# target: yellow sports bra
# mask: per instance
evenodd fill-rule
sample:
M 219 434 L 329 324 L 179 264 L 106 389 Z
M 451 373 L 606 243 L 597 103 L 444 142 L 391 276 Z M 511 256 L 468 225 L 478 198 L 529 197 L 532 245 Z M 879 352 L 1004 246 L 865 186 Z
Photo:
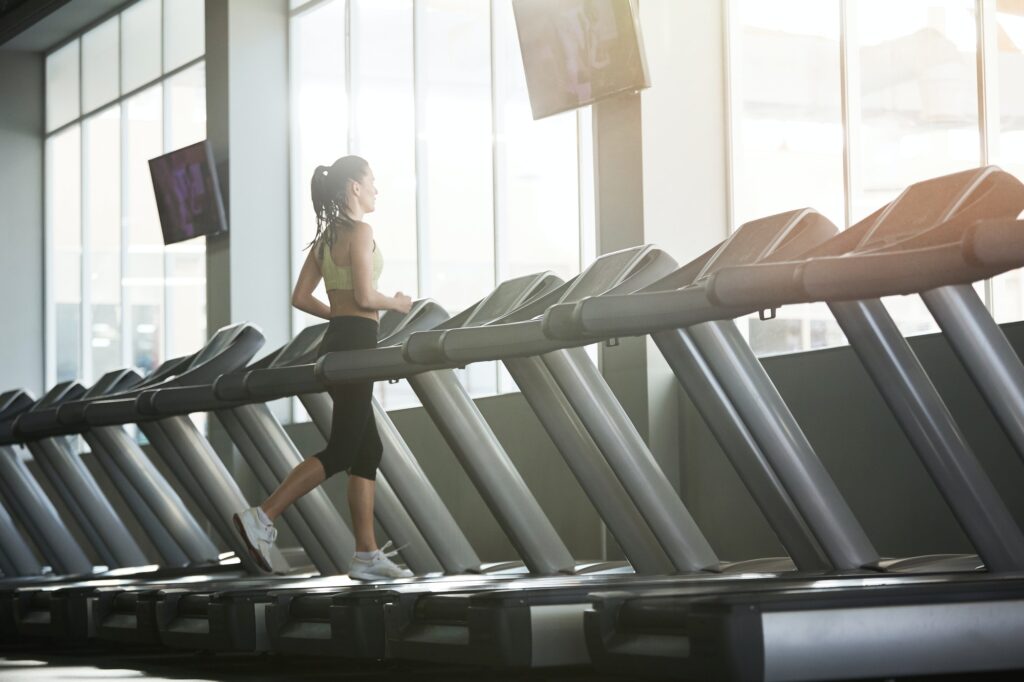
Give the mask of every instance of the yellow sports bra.
M 338 266 L 334 261 L 329 248 L 322 242 L 315 247 L 320 249 L 320 267 L 326 290 L 354 290 L 351 266 Z M 383 256 L 375 241 L 372 256 L 372 262 L 373 270 L 372 274 L 373 286 L 376 290 L 383 267 Z

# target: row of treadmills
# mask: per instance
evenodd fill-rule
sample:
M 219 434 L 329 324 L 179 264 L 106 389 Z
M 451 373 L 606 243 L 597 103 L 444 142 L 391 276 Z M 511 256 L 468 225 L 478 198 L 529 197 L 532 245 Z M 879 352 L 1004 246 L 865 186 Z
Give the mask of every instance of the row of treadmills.
M 20 389 L 0 395 L 0 634 L 51 637 L 61 644 L 94 639 L 216 651 L 285 652 L 344 658 L 420 660 L 517 667 L 591 664 L 604 671 L 687 679 L 816 680 L 1024 668 L 1024 535 L 879 298 L 919 293 L 1016 448 L 1024 455 L 1024 368 L 971 284 L 1024 264 L 1024 184 L 996 167 L 986 167 L 917 183 L 861 222 L 843 232 L 810 208 L 750 221 L 710 251 L 681 266 L 657 247 L 642 246 L 604 255 L 567 283 L 548 272 L 512 279 L 455 317 L 424 299 L 407 314 L 383 315 L 378 348 L 315 356 L 325 325 L 307 328 L 283 347 L 254 361 L 264 339 L 249 323 L 224 327 L 193 356 L 169 360 L 146 378 L 131 369 L 110 372 L 89 388 L 61 382 L 38 401 Z M 232 514 L 252 505 L 189 415 L 213 413 L 266 494 L 302 459 L 266 402 L 296 395 L 326 437 L 332 410 L 325 386 L 364 379 L 407 379 L 519 555 L 519 561 L 482 563 L 384 410 L 374 407 L 385 450 L 377 490 L 377 519 L 417 577 L 373 584 L 345 578 L 354 537 L 322 488 L 304 497 L 281 518 L 303 550 L 273 554 L 275 575 L 261 575 L 228 522 Z M 880 557 L 732 319 L 794 303 L 825 301 L 974 547 L 975 555 Z M 650 334 L 789 555 L 732 563 L 720 560 L 584 350 L 591 342 Z M 452 369 L 488 359 L 502 361 L 629 561 L 581 561 L 571 555 Z M 135 519 L 124 523 L 75 449 L 79 434 Z M 79 544 L 27 466 L 25 448 L 90 545 L 91 554 Z M 152 446 L 158 467 L 124 429 L 135 424 Z

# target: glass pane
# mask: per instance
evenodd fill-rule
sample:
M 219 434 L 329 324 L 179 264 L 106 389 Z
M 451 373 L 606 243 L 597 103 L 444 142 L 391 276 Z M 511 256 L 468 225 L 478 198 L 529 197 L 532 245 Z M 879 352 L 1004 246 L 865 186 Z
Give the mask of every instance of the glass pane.
M 386 294 L 402 291 L 415 298 L 417 294 L 417 262 L 414 92 L 413 87 L 413 8 L 411 0 L 353 0 L 351 8 L 352 136 L 354 153 L 366 158 L 373 168 L 379 194 L 376 211 L 367 218 L 381 242 L 386 261 L 380 284 Z
M 117 98 L 120 94 L 119 79 L 119 18 L 116 16 L 82 35 L 82 106 L 84 112 L 89 112 Z
M 84 377 L 87 381 L 97 378 L 106 372 L 123 366 L 121 347 L 121 273 L 120 259 L 121 239 L 121 207 L 120 106 L 113 106 L 86 119 L 83 126 L 84 186 L 86 190 L 83 203 L 83 214 L 86 228 L 89 270 L 87 276 L 90 313 L 90 324 L 87 331 L 90 356 L 91 377 Z
M 121 59 L 122 83 L 122 93 L 129 92 L 161 76 L 161 0 L 142 0 L 127 8 L 121 15 L 123 40 Z
M 205 15 L 204 0 L 163 0 L 164 34 L 163 39 L 165 72 L 170 71 L 190 61 L 201 57 L 205 51 Z
M 167 246 L 165 250 L 166 357 L 171 358 L 194 352 L 206 341 L 206 237 L 201 237 Z M 201 63 L 164 82 L 166 109 L 169 116 L 166 127 L 167 135 L 164 151 L 170 151 L 206 139 L 205 65 Z
M 756 313 L 737 321 L 738 327 L 751 346 L 761 357 L 798 351 L 841 345 L 848 343 L 845 336 L 834 319 L 825 303 L 814 303 L 786 306 L 775 311 L 775 318 L 762 321 Z
M 973 3 L 969 0 L 910 0 L 896 4 L 875 0 L 864 0 L 858 4 L 860 75 L 859 139 L 858 147 L 860 172 L 855 181 L 853 220 L 864 218 L 913 182 L 979 165 L 976 63 L 976 28 Z
M 56 382 L 78 378 L 81 368 L 81 166 L 80 158 L 81 146 L 79 126 L 75 125 L 46 140 L 46 214 L 53 246 L 52 274 L 53 298 L 55 309 L 55 341 Z
M 310 180 L 317 165 L 328 165 L 348 153 L 348 102 L 345 87 L 345 49 L 339 38 L 345 35 L 345 4 L 343 0 L 334 0 L 320 5 L 296 17 L 291 24 L 291 73 L 293 130 L 292 147 L 293 245 L 293 272 L 297 274 L 307 253 L 305 248 L 315 236 L 316 224 L 310 198 Z M 293 309 L 293 328 L 298 329 L 320 321 L 302 312 Z M 392 262 L 388 239 L 381 248 L 387 259 L 385 273 L 390 273 Z M 322 283 L 314 293 L 322 300 L 327 300 Z M 386 184 L 381 192 L 390 194 Z
M 423 47 L 420 53 L 425 129 L 420 131 L 426 156 L 426 176 L 421 179 L 426 207 L 426 224 L 421 227 L 421 238 L 426 239 L 426 293 L 454 313 L 493 289 L 495 276 L 493 214 L 493 139 L 489 4 L 467 0 L 428 0 L 422 3 L 420 22 Z M 458 373 L 471 396 L 497 393 L 496 363 L 477 363 Z
M 736 227 L 748 221 L 810 205 L 841 227 L 844 221 L 843 138 L 841 111 L 839 56 L 839 1 L 789 0 L 781 4 L 744 0 L 736 4 L 739 36 L 735 42 L 732 78 L 735 98 L 733 163 Z M 737 321 L 740 329 L 758 355 L 790 352 L 844 343 L 844 337 L 824 304 L 787 306 L 776 311 L 776 319 L 762 321 L 756 314 Z
M 999 114 L 999 131 L 990 131 L 990 160 L 1024 181 L 1024 90 L 1019 86 L 1024 80 L 1024 5 L 1018 0 L 997 0 L 995 21 L 998 29 L 995 38 L 998 57 L 992 68 L 995 72 L 988 75 L 989 82 L 996 84 L 996 96 Z M 995 278 L 993 297 L 995 318 L 1000 322 L 1024 320 L 1024 273 L 1019 269 Z
M 165 151 L 172 151 L 205 139 L 206 129 L 205 63 L 200 63 L 164 81 L 165 92 L 167 99 L 167 110 L 169 117 Z
M 853 179 L 853 220 L 864 218 L 914 182 L 979 165 L 980 158 L 977 99 L 975 4 L 970 0 L 910 0 L 898 3 L 864 0 L 858 4 L 857 29 L 859 34 L 860 100 L 853 143 L 859 165 Z M 919 297 L 890 297 L 884 302 L 905 336 L 938 330 Z
M 736 5 L 740 33 L 732 74 L 736 95 L 734 137 L 734 173 L 736 224 L 807 206 L 812 206 L 839 226 L 844 225 L 843 151 L 839 59 L 839 2 L 835 0 L 789 0 L 771 3 L 743 0 Z
M 351 101 L 353 119 L 351 125 L 352 152 L 366 158 L 373 168 L 379 193 L 376 211 L 368 218 L 381 242 L 386 261 L 379 287 L 388 295 L 400 290 L 416 299 L 418 293 L 417 244 L 414 74 L 413 57 L 413 0 L 352 0 L 350 9 Z M 418 405 L 418 400 L 406 381 L 395 384 L 380 382 L 375 386 L 378 399 L 387 410 Z
M 123 280 L 125 327 L 127 331 L 131 364 L 148 373 L 166 358 L 163 353 L 164 250 L 154 193 L 149 173 L 148 160 L 163 153 L 162 87 L 157 85 L 138 94 L 125 102 L 125 125 L 126 161 L 124 185 L 126 218 L 125 271 Z
M 388 411 L 422 406 L 420 400 L 407 381 L 403 379 L 395 383 L 385 382 L 375 382 L 375 396 L 383 408 Z
M 75 40 L 46 57 L 46 129 L 52 130 L 76 118 L 80 114 L 79 71 L 79 41 Z
M 499 129 L 498 143 L 504 162 L 499 170 L 503 195 L 501 230 L 499 234 L 499 274 L 504 279 L 549 270 L 567 280 L 579 272 L 579 185 L 577 145 L 577 115 L 571 112 L 533 121 L 510 0 L 502 0 L 494 5 L 496 44 L 494 48 Z
M 492 193 L 492 131 L 491 108 L 489 3 L 472 0 L 428 0 L 417 4 L 422 10 L 422 50 L 418 56 L 423 98 L 425 129 L 419 131 L 426 156 L 426 177 L 419 178 L 426 203 L 426 224 L 421 227 L 421 238 L 427 239 L 426 258 L 426 291 L 420 293 L 436 299 L 454 313 L 489 292 L 494 285 L 494 247 Z
M 207 341 L 205 236 L 166 247 L 166 332 L 167 357 L 171 358 L 196 352 Z

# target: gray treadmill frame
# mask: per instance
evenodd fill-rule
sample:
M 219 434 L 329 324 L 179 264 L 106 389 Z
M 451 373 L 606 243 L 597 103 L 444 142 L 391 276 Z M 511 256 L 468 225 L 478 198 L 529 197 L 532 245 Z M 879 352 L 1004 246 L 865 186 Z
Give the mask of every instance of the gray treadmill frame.
M 4 503 L 0 500 L 0 556 L 0 569 L 6 577 L 31 576 L 43 575 L 43 567 L 15 524 Z
M 29 470 L 13 445 L 2 445 L 0 449 L 0 492 L 28 530 L 43 557 L 59 574 L 87 574 L 95 570 L 92 562 L 61 520 L 53 504 Z

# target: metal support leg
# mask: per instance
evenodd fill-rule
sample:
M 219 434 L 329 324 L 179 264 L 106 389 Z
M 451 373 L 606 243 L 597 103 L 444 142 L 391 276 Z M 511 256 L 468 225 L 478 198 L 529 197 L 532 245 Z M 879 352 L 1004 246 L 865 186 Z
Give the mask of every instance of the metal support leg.
M 650 575 L 674 573 L 675 568 L 603 456 L 542 360 L 536 357 L 505 359 L 505 365 L 570 469 L 638 574 Z
M 38 464 L 64 499 L 69 508 L 75 510 L 76 518 L 104 562 L 110 567 L 141 566 L 150 562 L 106 497 L 78 453 L 73 452 L 68 438 L 46 438 L 28 445 Z
M 0 567 L 5 576 L 23 576 L 40 575 L 43 571 L 41 565 L 15 525 L 14 521 L 4 506 L 0 503 L 0 545 L 3 549 L 4 562 Z
M 244 544 L 235 531 L 231 522 L 232 515 L 246 509 L 249 505 L 217 455 L 187 417 L 174 417 L 139 425 L 179 480 L 184 485 L 223 540 L 237 555 L 246 569 L 256 574 L 259 570 Z M 275 568 L 288 566 L 275 547 L 272 551 L 272 564 Z
M 798 569 L 804 571 L 823 571 L 834 567 L 768 459 L 688 333 L 682 329 L 653 333 L 653 339 L 748 490 Z
M 880 301 L 874 300 L 829 304 L 831 310 L 927 469 L 983 561 L 990 571 L 1018 571 L 1024 569 L 1024 537 L 970 448 L 917 358 Z
M 575 562 L 478 409 L 451 370 L 439 370 L 409 377 L 410 384 L 530 571 L 537 574 L 550 574 L 575 571 Z
M 80 573 L 89 573 L 94 566 L 66 527 L 61 521 L 56 509 L 13 448 L 0 445 L 0 487 L 5 497 L 23 512 L 22 520 L 31 531 L 44 556 L 57 572 L 65 574 Z
M 810 526 L 817 540 L 834 566 L 842 570 L 874 566 L 880 559 L 863 529 L 818 458 L 799 425 L 760 363 L 741 336 L 733 322 L 705 323 L 689 328 L 687 332 L 752 434 L 802 516 Z
M 602 451 L 606 459 L 677 569 L 686 572 L 719 569 L 720 562 L 680 498 L 605 381 L 581 347 L 569 350 L 545 354 L 542 359 L 582 422 Z
M 219 553 L 217 547 L 185 505 L 182 499 L 138 445 L 119 427 L 94 427 L 85 436 L 99 460 L 132 509 L 168 565 L 183 565 L 189 562 L 202 563 L 215 561 Z
M 88 444 L 95 458 L 100 464 L 115 487 L 124 499 L 132 514 L 140 524 L 144 533 L 155 546 L 159 557 L 159 563 L 165 566 L 182 566 L 188 564 L 188 558 L 166 530 L 160 524 L 159 520 L 148 507 L 139 493 L 133 488 L 124 474 L 111 465 L 110 458 L 105 452 L 104 447 L 92 433 L 81 434 Z
M 92 522 L 77 498 L 72 494 L 66 482 L 57 472 L 43 452 L 39 442 L 26 443 L 26 447 L 33 456 L 33 460 L 42 474 L 51 485 L 57 497 L 65 506 L 85 537 L 88 544 L 93 550 L 98 558 L 99 563 L 110 568 L 118 568 L 123 565 L 115 557 L 99 530 Z
M 0 496 L 26 530 L 27 536 L 32 542 L 45 562 L 52 568 L 58 565 L 59 560 L 42 531 L 36 524 L 32 515 L 22 504 L 18 496 L 12 495 L 13 491 L 11 487 L 13 481 L 8 481 L 5 476 L 0 475 Z M 4 464 L 0 461 L 0 473 L 4 472 Z M 7 453 L 0 451 L 0 457 L 7 457 Z
M 922 298 L 1020 456 L 1024 459 L 1024 365 L 971 285 L 960 285 L 939 288 L 920 294 Z

